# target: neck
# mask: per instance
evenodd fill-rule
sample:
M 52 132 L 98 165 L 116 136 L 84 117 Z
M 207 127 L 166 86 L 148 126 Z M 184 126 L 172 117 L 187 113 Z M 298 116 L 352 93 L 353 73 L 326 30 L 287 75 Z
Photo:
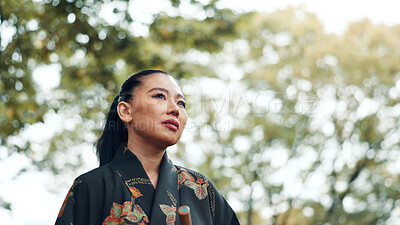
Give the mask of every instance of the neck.
M 165 149 L 158 148 L 150 143 L 139 138 L 136 138 L 129 136 L 127 144 L 128 149 L 138 158 L 154 187 L 156 188 L 158 179 L 159 170 L 163 155 L 164 155 Z

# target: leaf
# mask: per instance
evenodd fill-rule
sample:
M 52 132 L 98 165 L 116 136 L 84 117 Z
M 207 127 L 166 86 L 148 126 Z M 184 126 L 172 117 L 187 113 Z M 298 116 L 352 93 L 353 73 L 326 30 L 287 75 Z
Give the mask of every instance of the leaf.
M 164 214 L 168 216 L 169 215 L 175 215 L 176 213 L 172 207 L 167 205 L 161 204 L 160 203 L 160 207 Z
M 167 225 L 171 225 L 175 224 L 176 216 L 177 215 L 168 215 L 166 219 L 166 221 Z
M 192 181 L 188 180 L 187 179 L 184 183 L 184 185 L 188 187 L 193 189 L 194 191 L 196 187 L 196 186 L 200 185 Z
M 119 221 L 119 218 L 114 219 L 116 218 L 107 217 L 105 221 L 104 220 L 103 225 L 118 225 Z
M 129 187 L 129 189 L 132 194 L 134 198 L 139 198 L 137 197 L 143 196 L 139 190 L 137 188 L 133 187 Z
M 206 198 L 207 194 L 208 194 L 207 192 L 207 188 L 205 187 L 208 187 L 204 184 L 202 185 L 198 185 L 196 186 L 194 192 L 195 190 L 195 194 L 198 199 L 201 200 L 205 198 Z
M 195 181 L 193 180 L 195 180 L 192 175 L 188 172 L 184 171 L 182 171 L 181 174 L 185 180 Z
M 122 210 L 122 206 L 116 203 L 113 203 L 113 205 L 111 209 L 111 216 L 118 217 L 118 219 L 121 215 Z
M 179 174 L 178 175 L 178 180 L 179 184 L 183 184 L 186 180 L 194 181 L 195 180 L 191 174 L 190 176 L 190 173 L 181 170 Z
M 122 207 L 122 215 L 125 215 L 129 213 L 132 209 L 132 202 L 124 202 L 123 206 Z
M 194 190 L 194 192 L 197 198 L 200 200 L 204 199 L 208 194 L 207 192 L 207 188 L 208 184 L 207 183 L 199 184 L 195 182 L 187 180 L 186 180 L 184 184 L 186 186 Z
M 141 217 L 138 216 L 137 213 L 131 212 L 127 214 L 125 218 L 129 221 L 136 223 L 140 221 Z
M 120 219 L 119 217 L 115 217 L 111 215 L 109 216 L 103 221 L 103 225 L 118 225 Z
M 144 216 L 145 214 L 143 210 L 140 206 L 141 205 L 137 205 L 137 203 L 134 207 L 134 211 L 138 213 L 138 215 Z

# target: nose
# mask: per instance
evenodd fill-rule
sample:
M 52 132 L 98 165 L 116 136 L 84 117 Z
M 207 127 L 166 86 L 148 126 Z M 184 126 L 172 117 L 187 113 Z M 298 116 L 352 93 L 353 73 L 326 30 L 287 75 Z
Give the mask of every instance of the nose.
M 171 114 L 176 116 L 178 119 L 179 115 L 179 106 L 173 101 L 175 100 L 170 100 L 168 103 L 167 114 Z

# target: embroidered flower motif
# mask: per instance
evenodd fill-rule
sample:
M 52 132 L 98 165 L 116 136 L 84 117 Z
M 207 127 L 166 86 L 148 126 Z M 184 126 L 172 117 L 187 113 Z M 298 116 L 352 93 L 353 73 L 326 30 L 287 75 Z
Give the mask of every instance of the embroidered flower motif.
M 109 216 L 104 220 L 103 225 L 116 225 L 120 224 L 120 220 L 122 209 L 123 206 L 120 205 L 116 203 L 113 203 L 113 204 L 110 211 L 110 216 Z
M 191 175 L 186 171 L 180 170 L 178 174 L 178 182 L 179 184 L 183 184 L 185 181 L 186 180 L 194 181 L 195 180 L 192 175 Z
M 127 215 L 131 210 L 132 208 L 132 204 L 133 206 L 132 202 L 124 202 L 124 204 L 122 206 L 122 212 L 121 216 Z
M 183 185 L 193 189 L 196 196 L 199 200 L 201 200 L 207 197 L 208 193 L 207 189 L 209 185 L 207 180 L 203 181 L 205 180 L 202 178 L 197 177 L 197 178 L 196 182 L 195 180 L 191 174 L 182 168 L 182 169 L 178 171 L 178 181 L 180 185 Z
M 201 178 L 198 178 L 196 181 L 196 183 L 201 184 L 205 183 L 203 182 L 205 181 Z
M 207 194 L 207 189 L 208 185 L 207 183 L 199 184 L 195 182 L 188 180 L 186 180 L 184 184 L 186 186 L 194 190 L 196 197 L 200 200 L 206 198 Z
M 124 221 L 126 220 L 134 223 L 138 223 L 141 225 L 145 225 L 150 222 L 149 221 L 148 217 L 139 205 L 133 205 L 133 203 L 129 201 L 123 203 L 123 205 L 120 205 L 114 202 L 111 208 L 110 212 L 110 216 L 109 216 L 104 220 L 103 225 L 118 225 L 126 222 Z M 133 212 L 132 210 L 133 207 Z
M 172 206 L 164 205 L 165 204 L 161 204 L 159 205 L 161 209 L 166 216 L 166 224 L 169 225 L 173 225 L 175 224 L 176 216 L 176 207 Z

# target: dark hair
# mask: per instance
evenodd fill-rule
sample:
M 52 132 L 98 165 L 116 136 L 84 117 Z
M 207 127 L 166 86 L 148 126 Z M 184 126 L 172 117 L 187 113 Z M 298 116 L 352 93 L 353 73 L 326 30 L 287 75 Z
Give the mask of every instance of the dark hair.
M 107 117 L 105 122 L 104 129 L 100 137 L 95 143 L 96 153 L 99 160 L 100 166 L 110 163 L 118 149 L 122 148 L 121 144 L 122 145 L 127 143 L 128 137 L 128 133 L 126 127 L 124 123 L 120 118 L 117 112 L 117 107 L 118 103 L 122 101 L 129 102 L 133 97 L 134 89 L 139 86 L 143 84 L 141 78 L 146 76 L 159 73 L 172 76 L 166 72 L 159 70 L 146 70 L 135 74 L 130 77 L 124 82 L 118 95 L 114 99 L 112 103 Z

